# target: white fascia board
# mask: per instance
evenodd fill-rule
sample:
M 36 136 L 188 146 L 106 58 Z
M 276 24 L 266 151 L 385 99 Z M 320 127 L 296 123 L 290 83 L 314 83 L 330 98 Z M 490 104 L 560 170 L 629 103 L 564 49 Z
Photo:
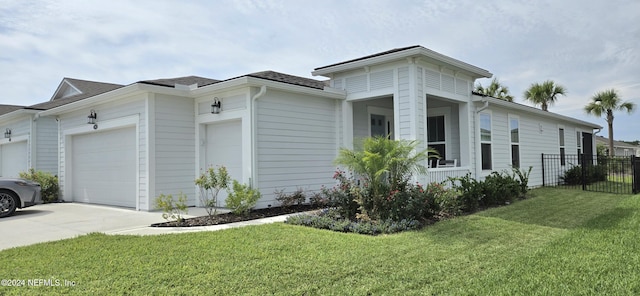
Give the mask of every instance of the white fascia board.
M 0 116 L 0 122 L 13 120 L 14 119 L 25 116 L 25 115 L 34 116 L 32 115 L 39 113 L 37 112 L 41 112 L 41 110 L 31 109 L 19 109 L 14 111 L 4 114 Z
M 489 101 L 489 109 L 491 105 L 497 105 L 505 108 L 512 109 L 534 114 L 538 116 L 552 118 L 570 122 L 577 124 L 588 126 L 594 129 L 602 129 L 603 127 L 599 125 L 585 121 L 574 118 L 543 110 L 533 107 L 503 100 L 491 97 L 484 97 L 473 95 L 473 102 L 480 102 Z
M 468 72 L 473 78 L 489 78 L 493 76 L 493 74 L 486 70 L 447 56 L 425 48 L 423 47 L 418 47 L 406 50 L 369 58 L 365 59 L 337 65 L 312 71 L 312 75 L 330 77 L 329 74 L 333 73 L 342 72 L 373 65 L 385 63 L 407 58 L 414 57 L 420 58 L 422 56 L 436 60 L 453 67 Z
M 245 87 L 257 87 L 266 86 L 271 89 L 276 89 L 290 92 L 299 93 L 337 99 L 346 99 L 346 92 L 332 88 L 326 87 L 322 90 L 287 83 L 258 78 L 254 77 L 245 76 L 230 80 L 199 88 L 191 92 L 196 97 L 220 91 L 228 91 L 234 89 Z

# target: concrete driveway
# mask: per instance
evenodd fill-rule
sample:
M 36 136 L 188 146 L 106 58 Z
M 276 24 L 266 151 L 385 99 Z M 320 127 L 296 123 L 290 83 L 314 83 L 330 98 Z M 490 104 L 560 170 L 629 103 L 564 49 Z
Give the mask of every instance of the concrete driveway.
M 37 243 L 70 238 L 93 232 L 101 232 L 109 234 L 154 234 L 169 233 L 172 229 L 149 227 L 152 223 L 166 222 L 162 217 L 162 212 L 144 212 L 121 208 L 77 203 L 54 203 L 45 204 L 17 210 L 13 216 L 0 219 L 0 250 Z M 206 215 L 203 208 L 190 208 L 188 217 Z
M 162 217 L 162 212 L 143 212 L 122 208 L 76 203 L 53 203 L 39 205 L 16 211 L 13 216 L 0 219 L 0 250 L 21 246 L 76 237 L 82 235 L 94 232 L 100 232 L 108 234 L 143 235 L 150 235 L 220 230 L 229 228 L 285 221 L 292 214 L 221 225 L 194 227 L 150 227 L 152 223 L 166 222 Z M 207 215 L 205 208 L 191 208 L 184 217 L 187 218 Z

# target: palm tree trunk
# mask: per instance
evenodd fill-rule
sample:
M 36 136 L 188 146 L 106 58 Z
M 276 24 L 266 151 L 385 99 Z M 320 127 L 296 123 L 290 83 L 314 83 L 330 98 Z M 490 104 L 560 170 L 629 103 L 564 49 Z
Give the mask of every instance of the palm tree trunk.
M 607 121 L 608 125 L 609 143 L 609 156 L 615 156 L 614 143 L 613 127 L 613 123 L 614 117 L 612 113 L 612 110 L 607 110 Z

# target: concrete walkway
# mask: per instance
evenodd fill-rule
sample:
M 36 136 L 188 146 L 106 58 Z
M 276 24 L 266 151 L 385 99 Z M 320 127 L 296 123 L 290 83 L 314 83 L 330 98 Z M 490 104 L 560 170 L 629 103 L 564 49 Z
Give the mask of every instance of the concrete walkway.
M 166 222 L 162 217 L 162 212 L 143 212 L 122 208 L 75 203 L 56 203 L 40 205 L 16 211 L 14 216 L 0 219 L 0 250 L 38 243 L 70 238 L 94 232 L 100 232 L 108 234 L 137 235 L 152 235 L 193 232 L 200 231 L 212 231 L 237 227 L 284 221 L 289 215 L 273 217 L 250 221 L 213 226 L 193 227 L 149 227 L 154 223 Z M 186 218 L 206 215 L 205 208 L 189 208 L 189 212 Z

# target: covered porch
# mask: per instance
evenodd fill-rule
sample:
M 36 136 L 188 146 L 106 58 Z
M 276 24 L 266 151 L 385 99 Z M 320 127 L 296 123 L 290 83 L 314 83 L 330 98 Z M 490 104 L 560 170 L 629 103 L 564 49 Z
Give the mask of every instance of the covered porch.
M 440 158 L 431 160 L 426 164 L 428 171 L 427 176 L 417 176 L 417 181 L 421 183 L 444 182 L 450 177 L 461 177 L 471 172 L 471 167 L 469 127 L 468 103 L 434 96 L 425 96 L 423 102 L 417 106 L 427 106 L 421 110 L 400 107 L 398 103 L 394 101 L 393 95 L 381 97 L 362 99 L 345 102 L 350 105 L 352 122 L 353 142 L 356 146 L 363 138 L 377 136 L 386 136 L 392 139 L 418 140 L 421 148 L 430 147 L 438 151 Z

